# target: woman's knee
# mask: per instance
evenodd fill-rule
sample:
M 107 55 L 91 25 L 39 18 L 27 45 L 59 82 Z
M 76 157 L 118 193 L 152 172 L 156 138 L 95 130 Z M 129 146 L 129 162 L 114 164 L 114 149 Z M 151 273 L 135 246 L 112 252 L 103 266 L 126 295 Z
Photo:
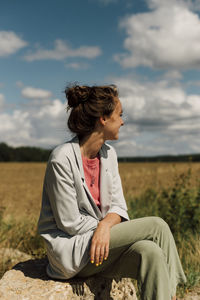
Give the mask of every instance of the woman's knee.
M 159 217 L 155 216 L 156 217 L 151 217 L 152 219 L 153 226 L 159 230 L 163 230 L 162 231 L 172 234 L 171 233 L 169 226 L 165 220 Z

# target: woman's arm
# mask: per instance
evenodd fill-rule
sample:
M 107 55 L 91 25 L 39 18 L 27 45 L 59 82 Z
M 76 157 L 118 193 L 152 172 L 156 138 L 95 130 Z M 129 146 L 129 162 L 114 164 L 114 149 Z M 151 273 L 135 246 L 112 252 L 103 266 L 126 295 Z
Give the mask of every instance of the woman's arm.
M 121 216 L 123 221 L 129 220 L 129 217 L 127 213 L 127 207 L 123 192 L 123 190 L 120 176 L 118 166 L 118 162 L 116 153 L 113 147 L 112 149 L 112 177 L 113 175 L 112 182 L 112 192 L 111 190 L 112 195 L 111 200 L 111 204 L 109 209 L 107 213 L 115 213 Z
M 60 161 L 53 159 L 48 163 L 45 179 L 45 189 L 49 199 L 54 218 L 56 222 L 57 227 L 61 230 L 72 236 L 79 234 L 82 234 L 95 229 L 99 221 L 88 214 L 89 215 L 82 214 L 78 206 L 78 197 L 76 188 L 74 185 L 74 180 L 73 175 L 70 164 L 67 158 L 62 161 Z
M 110 233 L 110 229 L 112 226 L 121 222 L 121 218 L 118 214 L 114 213 L 108 213 L 102 221 L 100 221 L 93 235 L 92 242 L 91 241 L 90 255 L 91 263 L 95 263 L 97 267 L 100 264 L 102 264 L 103 260 L 106 260 L 109 254 L 109 249 Z

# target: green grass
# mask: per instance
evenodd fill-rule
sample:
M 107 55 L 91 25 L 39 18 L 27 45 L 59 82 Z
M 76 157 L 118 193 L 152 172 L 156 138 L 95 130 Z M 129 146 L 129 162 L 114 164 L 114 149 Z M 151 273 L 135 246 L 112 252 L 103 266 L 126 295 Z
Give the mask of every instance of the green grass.
M 6 220 L 3 217 L 3 209 L 0 209 L 0 248 L 10 248 L 17 249 L 22 252 L 29 254 L 36 258 L 41 258 L 45 256 L 46 252 L 42 238 L 38 235 L 36 225 L 37 221 L 34 219 L 19 221 L 15 221 L 15 219 L 11 217 L 7 217 Z M 11 261 L 5 257 L 0 257 L 0 279 L 3 275 L 3 274 L 13 266 Z
M 174 184 L 171 188 L 165 189 L 164 188 L 159 191 L 152 188 L 148 189 L 138 197 L 128 199 L 129 212 L 130 218 L 135 218 L 148 216 L 152 215 L 161 217 L 167 222 L 174 236 L 180 257 L 187 279 L 187 283 L 179 287 L 178 291 L 180 295 L 183 295 L 186 290 L 189 290 L 200 283 L 200 239 L 199 235 L 200 229 L 200 185 L 192 188 L 190 184 L 191 174 L 190 169 L 185 173 L 181 174 L 174 179 Z

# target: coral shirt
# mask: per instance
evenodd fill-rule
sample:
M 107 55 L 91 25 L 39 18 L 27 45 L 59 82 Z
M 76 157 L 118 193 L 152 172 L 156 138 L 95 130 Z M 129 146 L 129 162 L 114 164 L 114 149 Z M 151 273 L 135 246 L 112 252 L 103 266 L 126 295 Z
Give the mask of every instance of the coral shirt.
M 100 161 L 99 157 L 97 157 L 93 159 L 89 159 L 85 157 L 82 155 L 83 166 L 86 182 L 87 185 L 96 205 L 100 208 Z

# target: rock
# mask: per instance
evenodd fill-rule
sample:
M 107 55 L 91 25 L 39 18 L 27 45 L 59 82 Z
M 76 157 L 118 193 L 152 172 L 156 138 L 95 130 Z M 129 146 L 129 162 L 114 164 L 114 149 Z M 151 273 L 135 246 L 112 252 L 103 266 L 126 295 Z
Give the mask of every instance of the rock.
M 32 256 L 20 251 L 16 249 L 10 248 L 0 248 L 0 259 L 2 263 L 11 266 L 9 265 L 13 266 L 19 262 L 22 262 L 32 258 Z
M 111 299 L 120 300 L 135 300 L 137 299 L 134 286 L 131 279 L 124 278 L 120 280 L 113 280 L 95 276 L 88 278 L 84 280 L 80 279 L 72 279 L 64 281 L 52 280 L 47 277 L 45 270 L 47 262 L 47 258 L 43 259 L 30 260 L 18 264 L 11 270 L 6 272 L 0 281 L 0 300 L 60 300 L 62 299 L 69 300 L 113 300 Z
M 19 262 L 25 261 L 32 258 L 32 256 L 20 251 L 16 249 L 10 248 L 0 248 L 0 255 L 1 259 L 8 260 L 15 264 Z
M 200 300 L 200 286 L 195 286 L 197 287 L 193 287 L 192 291 L 189 292 L 184 295 L 184 298 L 178 298 L 178 300 Z

